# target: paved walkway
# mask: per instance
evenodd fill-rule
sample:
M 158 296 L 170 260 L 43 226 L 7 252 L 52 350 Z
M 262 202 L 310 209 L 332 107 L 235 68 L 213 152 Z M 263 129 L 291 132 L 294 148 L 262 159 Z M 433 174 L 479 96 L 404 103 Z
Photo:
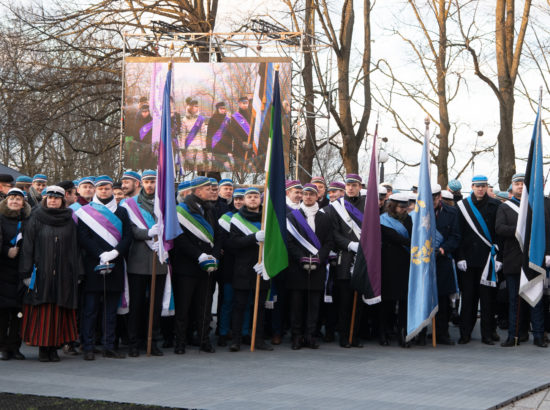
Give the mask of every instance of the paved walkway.
M 98 358 L 95 362 L 83 362 L 82 356 L 70 357 L 61 355 L 61 363 L 38 363 L 36 348 L 25 347 L 26 361 L 0 362 L 0 391 L 44 395 L 207 409 L 325 409 L 401 409 L 421 408 L 426 409 L 480 409 L 487 408 L 550 382 L 550 349 L 542 349 L 526 343 L 517 348 L 504 348 L 480 344 L 479 335 L 470 344 L 463 346 L 416 347 L 404 349 L 395 346 L 383 347 L 370 341 L 363 349 L 343 349 L 334 344 L 323 344 L 318 351 L 307 349 L 292 351 L 288 343 L 276 347 L 274 352 L 248 352 L 231 353 L 221 348 L 214 354 L 199 353 L 191 347 L 184 356 L 176 356 L 170 350 L 161 358 L 138 357 L 119 360 Z M 456 339 L 456 329 L 451 330 Z
M 550 410 L 550 387 L 515 402 L 502 408 L 502 409 L 507 410 L 511 409 L 522 410 L 533 410 L 537 409 L 544 410 Z

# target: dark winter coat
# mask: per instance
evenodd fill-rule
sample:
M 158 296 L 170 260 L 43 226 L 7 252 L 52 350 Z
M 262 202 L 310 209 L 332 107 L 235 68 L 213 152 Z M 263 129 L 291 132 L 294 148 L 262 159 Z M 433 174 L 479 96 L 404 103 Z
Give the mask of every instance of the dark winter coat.
M 80 244 L 86 251 L 83 259 L 86 275 L 84 287 L 84 292 L 103 292 L 104 288 L 108 292 L 122 292 L 124 289 L 124 265 L 132 240 L 132 231 L 131 224 L 126 209 L 118 205 L 114 213 L 122 221 L 122 238 L 115 248 L 108 243 L 83 222 L 79 218 L 78 223 L 78 235 Z M 112 271 L 105 275 L 100 274 L 93 269 L 100 264 L 100 254 L 113 250 L 114 248 L 120 253 L 111 263 L 115 265 Z
M 490 249 L 472 229 L 464 217 L 459 208 L 459 221 L 461 232 L 461 242 L 455 260 L 457 261 L 466 260 L 468 268 L 483 268 L 486 264 Z M 495 230 L 495 226 L 497 210 L 501 204 L 500 201 L 486 195 L 483 199 L 479 201 L 472 196 L 473 201 L 486 223 L 494 244 L 498 243 L 497 235 Z
M 456 292 L 455 276 L 452 257 L 454 257 L 460 243 L 460 229 L 458 215 L 458 209 L 445 204 L 441 201 L 441 208 L 436 211 L 436 228 L 443 237 L 443 242 L 438 246 L 444 250 L 444 255 L 439 254 L 439 249 L 435 249 L 436 255 L 436 269 L 438 292 L 441 295 L 449 295 Z
M 335 210 L 332 210 L 331 214 L 333 234 L 334 241 L 336 250 L 338 254 L 336 274 L 336 279 L 350 279 L 351 275 L 350 271 L 356 255 L 355 253 L 348 250 L 348 245 L 352 242 L 358 242 L 360 238 L 357 237 L 351 229 Z M 362 213 L 364 212 L 365 202 L 365 196 L 349 197 L 347 195 L 343 198 L 356 207 Z M 360 228 L 362 223 L 356 221 Z
M 221 247 L 220 238 L 220 228 L 214 213 L 213 207 L 211 203 L 202 200 L 193 194 L 185 196 L 184 202 L 189 208 L 192 213 L 201 214 L 208 222 L 212 227 L 214 231 L 214 247 L 212 248 L 209 243 L 202 241 L 182 226 L 183 233 L 178 236 L 174 241 L 174 248 L 169 252 L 172 269 L 174 275 L 188 276 L 200 278 L 208 278 L 207 272 L 201 269 L 199 265 L 198 259 L 202 253 L 213 256 L 219 260 Z
M 7 201 L 3 200 L 0 204 L 0 240 L 1 244 L 0 259 L 0 308 L 12 308 L 21 306 L 22 284 L 19 277 L 18 270 L 20 256 L 21 252 L 13 259 L 8 257 L 8 250 L 14 246 L 11 242 L 20 232 L 22 233 L 26 225 L 31 212 L 31 207 L 26 201 L 21 211 L 12 211 L 7 206 Z M 21 249 L 22 241 L 19 241 L 16 245 Z M 18 229 L 19 224 L 21 224 L 19 230 Z
M 382 252 L 381 251 L 382 269 L 382 300 L 407 300 L 408 296 L 409 269 L 410 265 L 410 241 L 412 229 L 412 219 L 408 214 L 405 220 L 400 222 L 402 222 L 409 234 L 409 238 L 405 238 L 396 231 L 385 226 L 381 226 Z
M 256 239 L 255 234 L 246 235 L 234 225 L 231 224 L 229 240 L 227 244 L 229 249 L 235 254 L 235 259 L 233 273 L 233 288 L 241 290 L 253 290 L 256 286 L 256 273 L 253 268 L 258 261 L 259 251 L 259 244 Z M 240 216 L 253 223 L 261 222 L 261 212 L 250 212 L 244 205 L 239 211 Z M 260 289 L 267 289 L 270 282 L 260 278 Z
M 68 208 L 56 209 L 46 208 L 40 204 L 32 213 L 23 233 L 24 240 L 20 255 L 19 271 L 21 279 L 31 278 L 34 264 L 37 270 L 34 290 L 27 289 L 24 298 L 24 303 L 34 305 L 53 303 L 65 308 L 76 309 L 78 305 L 78 280 L 82 278 L 84 273 L 80 256 L 77 232 L 77 228 L 72 218 L 72 210 Z
M 232 284 L 234 264 L 235 262 L 235 257 L 234 253 L 230 250 L 228 246 L 230 238 L 230 233 L 220 226 L 220 231 L 219 240 L 221 248 L 221 253 L 220 264 L 218 270 L 216 273 L 216 278 L 224 283 Z
M 285 277 L 286 281 L 286 288 L 293 290 L 323 290 L 326 277 L 326 267 L 329 253 L 333 247 L 332 232 L 332 227 L 330 217 L 322 212 L 318 212 L 315 216 L 315 233 L 321 244 L 321 248 L 317 255 L 312 255 L 304 248 L 299 243 L 291 234 L 288 234 L 287 241 L 287 246 L 289 258 L 289 267 Z M 317 269 L 308 273 L 308 271 L 302 268 L 300 261 L 301 257 L 309 257 L 311 256 L 318 256 L 321 262 Z M 307 239 L 307 235 L 304 229 L 298 224 L 293 214 L 288 215 L 289 222 L 293 224 L 303 237 Z M 299 210 L 306 219 L 303 211 Z
M 227 117 L 225 114 L 215 113 L 210 119 L 208 123 L 206 138 L 206 146 L 207 150 L 215 155 L 220 155 L 222 160 L 227 160 L 227 154 L 232 152 L 232 141 L 231 136 L 224 132 L 221 138 L 214 148 L 212 148 L 212 138 L 216 132 L 221 126 L 224 121 Z
M 249 148 L 244 145 L 248 143 L 248 134 L 246 134 L 235 118 L 232 115 L 232 117 L 225 132 L 232 141 L 231 145 L 232 147 L 232 154 L 236 161 L 244 161 L 245 155 L 247 153 L 251 154 L 252 152 L 251 147 Z M 250 112 L 247 110 L 239 110 L 239 113 L 247 120 L 250 126 Z

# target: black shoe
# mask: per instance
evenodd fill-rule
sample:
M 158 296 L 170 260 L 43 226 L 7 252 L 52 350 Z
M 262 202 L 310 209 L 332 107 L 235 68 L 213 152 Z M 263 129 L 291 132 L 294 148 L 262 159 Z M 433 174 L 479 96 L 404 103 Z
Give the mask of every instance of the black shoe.
M 359 338 L 353 338 L 352 340 L 351 347 L 359 348 L 363 348 L 364 347 Z
M 209 343 L 205 343 L 200 346 L 200 351 L 201 351 L 209 353 L 213 353 L 215 352 L 215 348 Z
M 274 350 L 273 347 L 266 343 L 262 340 L 260 343 L 255 346 L 255 350 L 272 351 Z
M 351 347 L 351 343 L 350 345 L 349 341 L 348 337 L 340 336 L 339 341 L 340 348 L 341 347 L 345 348 L 349 348 Z
M 1 360 L 7 361 L 8 360 L 11 358 L 11 352 L 7 350 L 2 350 L 1 355 Z
M 246 335 L 242 336 L 242 344 L 246 345 L 250 345 L 251 343 L 251 336 L 249 335 Z
M 134 357 L 139 357 L 140 355 L 139 349 L 136 347 L 132 347 L 128 349 L 130 350 L 129 351 L 128 356 L 131 357 L 136 358 Z
M 503 342 L 501 343 L 501 347 L 515 347 L 516 345 L 515 340 L 512 338 L 508 338 Z M 519 344 L 519 340 L 517 344 L 518 346 Z
M 232 343 L 229 348 L 230 351 L 232 352 L 236 352 L 240 351 L 240 343 L 236 342 L 232 342 Z
M 17 348 L 16 350 L 11 352 L 12 357 L 16 359 L 17 360 L 25 360 L 26 358 Z
M 500 337 L 496 331 L 494 331 L 491 336 L 491 339 L 495 342 L 496 342 L 500 341 Z
M 470 336 L 464 336 L 466 335 L 462 336 L 461 336 L 458 342 L 458 344 L 465 344 L 469 343 L 471 339 Z
M 57 348 L 55 347 L 50 347 L 49 350 L 49 361 L 52 362 L 59 362 L 60 360 L 60 359 L 57 352 Z
M 118 359 L 122 359 L 126 358 L 126 355 L 123 353 L 115 350 L 109 349 L 105 349 L 102 354 L 103 354 L 103 357 L 110 358 Z
M 319 349 L 320 347 L 319 343 L 318 343 L 316 338 L 314 337 L 310 337 L 307 344 L 309 348 L 314 349 Z
M 186 350 L 185 344 L 177 344 L 174 349 L 174 353 L 178 355 L 185 354 Z
M 545 348 L 549 346 L 548 345 L 544 338 L 535 338 L 533 344 L 539 347 Z
M 70 343 L 65 345 L 64 345 L 62 349 L 64 354 L 68 355 L 72 355 L 72 356 L 80 354 L 72 343 Z
M 48 362 L 50 361 L 49 354 L 49 348 L 47 347 L 39 347 L 39 361 L 42 362 Z
M 293 336 L 292 340 L 291 349 L 293 350 L 297 350 L 301 349 L 302 345 L 302 337 L 300 336 Z
M 217 345 L 221 347 L 226 347 L 227 345 L 227 337 L 226 335 L 222 335 L 218 337 Z
M 495 344 L 493 340 L 491 339 L 493 338 L 482 337 L 482 343 L 488 345 L 493 345 Z
M 382 346 L 389 346 L 390 344 L 390 342 L 388 338 L 386 337 L 380 337 L 379 340 L 379 344 Z
M 174 342 L 171 340 L 165 340 L 162 345 L 162 348 L 170 348 L 174 347 Z
M 437 344 L 446 345 L 455 345 L 455 342 L 448 337 L 443 337 L 439 338 L 438 339 L 436 335 L 436 342 Z
M 87 361 L 90 361 L 95 360 L 95 356 L 94 351 L 85 351 L 84 354 L 83 359 Z
M 156 356 L 158 357 L 163 356 L 163 352 L 161 349 L 160 350 L 156 344 L 152 344 L 151 349 L 151 354 L 152 356 Z

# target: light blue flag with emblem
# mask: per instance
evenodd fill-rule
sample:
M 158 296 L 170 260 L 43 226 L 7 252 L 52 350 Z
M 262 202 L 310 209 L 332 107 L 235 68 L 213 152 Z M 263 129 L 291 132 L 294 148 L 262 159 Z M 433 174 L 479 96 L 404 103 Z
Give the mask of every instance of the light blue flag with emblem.
M 426 120 L 426 128 L 423 146 L 418 187 L 418 195 L 415 210 L 411 215 L 413 223 L 411 242 L 411 256 L 409 277 L 407 321 L 407 342 L 415 337 L 422 329 L 428 325 L 437 312 L 438 308 L 438 301 L 435 266 L 434 244 L 436 236 L 436 225 L 429 171 L 430 164 L 429 153 L 429 120 Z

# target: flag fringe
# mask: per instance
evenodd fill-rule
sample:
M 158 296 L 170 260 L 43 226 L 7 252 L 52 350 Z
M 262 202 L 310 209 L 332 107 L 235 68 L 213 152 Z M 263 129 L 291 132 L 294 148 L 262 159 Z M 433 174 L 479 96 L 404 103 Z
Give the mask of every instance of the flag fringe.
M 362 295 L 362 299 L 365 304 L 370 305 L 374 305 L 381 302 L 382 300 L 381 296 L 377 296 L 372 298 L 367 299 L 364 295 Z
M 521 275 L 528 281 L 520 286 L 518 294 L 532 307 L 536 306 L 542 298 L 543 292 L 538 293 L 537 298 L 534 300 L 529 297 L 528 292 L 530 290 L 537 285 L 542 282 L 542 286 L 544 287 L 544 283 L 545 275 L 539 275 L 532 279 L 528 280 L 522 268 Z
M 430 324 L 433 318 L 437 314 L 438 310 L 438 305 L 436 305 L 432 311 L 424 321 L 413 331 L 406 336 L 406 342 L 408 342 L 414 338 L 416 336 L 426 327 Z

